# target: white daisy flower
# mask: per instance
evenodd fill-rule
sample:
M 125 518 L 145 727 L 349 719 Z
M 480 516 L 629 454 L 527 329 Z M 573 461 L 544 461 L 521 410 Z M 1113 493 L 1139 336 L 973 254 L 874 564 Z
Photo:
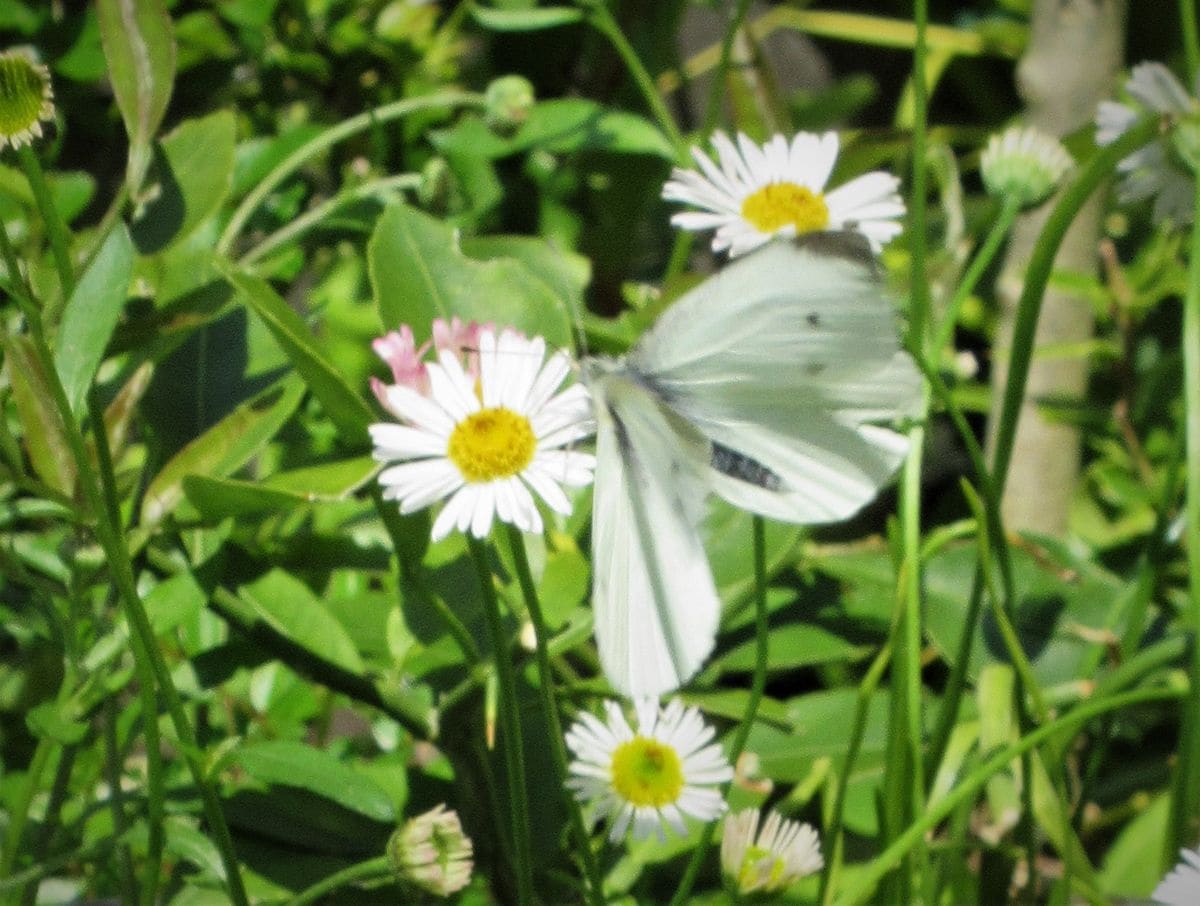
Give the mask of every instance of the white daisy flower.
M 717 252 L 728 250 L 731 258 L 749 251 L 777 236 L 790 236 L 824 230 L 856 230 L 866 237 L 875 251 L 903 230 L 898 220 L 905 214 L 905 206 L 898 193 L 899 179 L 883 171 L 870 172 L 826 193 L 825 188 L 837 158 L 839 141 L 836 133 L 798 133 L 790 143 L 778 134 L 761 147 L 739 132 L 736 144 L 722 132 L 713 133 L 716 162 L 694 147 L 692 153 L 700 172 L 675 168 L 661 195 L 664 199 L 694 205 L 703 211 L 677 213 L 670 222 L 684 230 L 716 230 L 711 248 Z
M 721 864 L 727 883 L 743 896 L 757 892 L 776 893 L 785 889 L 800 879 L 820 870 L 824 864 L 817 833 L 810 825 L 784 819 L 774 810 L 769 811 L 758 832 L 759 810 L 750 808 L 726 817 L 722 831 Z
M 1181 849 L 1182 861 L 1162 880 L 1151 895 L 1154 902 L 1166 906 L 1196 906 L 1200 901 L 1200 847 L 1196 850 Z
M 1014 126 L 990 137 L 982 154 L 980 164 L 982 179 L 989 194 L 1001 198 L 1015 196 L 1023 207 L 1035 206 L 1051 194 L 1074 164 L 1074 160 L 1057 139 L 1031 127 Z
M 591 483 L 595 462 L 591 454 L 562 448 L 594 432 L 590 400 L 584 385 L 576 383 L 558 392 L 571 370 L 566 356 L 556 352 L 547 359 L 544 339 L 527 339 L 513 330 L 495 331 L 485 327 L 478 330 L 478 379 L 464 369 L 463 357 L 450 348 L 438 349 L 437 360 L 424 366 L 429 388 L 427 395 L 403 383 L 384 387 L 385 407 L 404 423 L 378 423 L 369 427 L 377 462 L 397 462 L 379 474 L 385 499 L 398 500 L 402 513 L 412 513 L 445 498 L 446 502 L 433 525 L 432 538 L 439 541 L 455 528 L 481 538 L 489 534 L 494 517 L 528 532 L 541 532 L 543 523 L 534 498 L 536 493 L 553 511 L 568 515 L 572 506 L 562 487 L 581 487 Z
M 1096 114 L 1096 143 L 1101 146 L 1111 144 L 1148 112 L 1157 113 L 1175 122 L 1190 120 L 1187 130 L 1168 129 L 1156 140 L 1121 160 L 1117 169 L 1122 176 L 1117 188 L 1117 199 L 1124 204 L 1150 198 L 1155 198 L 1152 216 L 1156 222 L 1170 220 L 1178 224 L 1190 223 L 1193 215 L 1193 174 L 1180 158 L 1177 141 L 1195 133 L 1200 117 L 1200 72 L 1197 77 L 1194 95 L 1190 95 L 1166 66 L 1156 62 L 1144 62 L 1134 67 L 1124 87 L 1130 103 L 1101 101 Z
M 605 702 L 607 723 L 585 711 L 566 734 L 566 741 L 575 756 L 567 783 L 580 801 L 596 805 L 598 818 L 607 815 L 612 823 L 609 838 L 615 842 L 624 836 L 632 823 L 634 839 L 644 839 L 653 833 L 665 840 L 665 825 L 681 836 L 686 834 L 685 815 L 706 822 L 718 818 L 727 807 L 716 785 L 732 779 L 733 771 L 719 744 L 713 742 L 715 731 L 704 723 L 697 708 L 685 708 L 680 700 L 673 700 L 663 709 L 652 698 L 635 701 L 637 731 L 632 730 L 617 702 Z

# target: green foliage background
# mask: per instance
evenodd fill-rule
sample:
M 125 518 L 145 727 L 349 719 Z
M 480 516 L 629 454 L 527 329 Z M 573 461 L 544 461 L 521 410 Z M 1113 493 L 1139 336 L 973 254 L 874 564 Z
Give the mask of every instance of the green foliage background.
M 533 2 L 423 3 L 412 0 L 107 0 L 94 4 L 0 0 L 3 43 L 34 45 L 52 72 L 59 115 L 37 151 L 66 241 L 67 279 L 25 155 L 0 159 L 0 216 L 37 304 L 33 316 L 10 269 L 3 282 L 0 428 L 0 894 L 14 903 L 105 896 L 188 904 L 238 900 L 227 858 L 235 852 L 250 902 L 284 903 L 337 872 L 378 858 L 396 824 L 443 801 L 458 809 L 476 847 L 478 872 L 461 903 L 511 902 L 516 894 L 502 759 L 484 743 L 496 720 L 496 682 L 479 584 L 461 536 L 430 545 L 426 514 L 401 517 L 375 491 L 366 425 L 382 417 L 367 382 L 384 374 L 369 341 L 404 322 L 423 340 L 433 319 L 452 315 L 513 325 L 559 346 L 618 352 L 713 261 L 676 240 L 659 189 L 706 120 L 764 139 L 772 130 L 846 129 L 835 182 L 875 168 L 912 173 L 912 8 L 902 3 L 839 3 L 820 27 L 802 4 L 763 7 L 782 33 L 808 30 L 835 77 L 820 89 L 784 91 L 766 62 L 730 73 L 722 106 L 669 86 L 685 61 L 713 70 L 723 31 L 688 49 L 678 39 L 690 6 L 728 15 L 735 4 L 648 0 L 537 7 Z M 1094 372 L 1089 394 L 1057 414 L 1083 426 L 1086 456 L 1068 538 L 1011 537 L 1010 617 L 1044 712 L 1019 704 L 1000 605 L 970 609 L 972 584 L 996 551 L 961 484 L 981 487 L 949 414 L 979 433 L 987 415 L 995 311 L 988 278 L 968 300 L 953 345 L 931 362 L 950 385 L 931 417 L 920 505 L 921 636 L 901 660 L 905 543 L 891 491 L 851 524 L 817 532 L 767 525 L 768 683 L 731 806 L 769 803 L 818 827 L 837 874 L 796 884 L 780 901 L 1000 903 L 1028 877 L 1026 855 L 1040 857 L 1027 894 L 1040 903 L 1147 896 L 1175 856 L 1169 809 L 1182 691 L 1192 679 L 1183 473 L 1185 408 L 1179 323 L 1188 279 L 1184 241 L 1134 209 L 1106 220 L 1119 271 L 1053 275 L 1092 301 L 1099 332 L 1084 350 Z M 997 210 L 979 187 L 977 152 L 987 134 L 1020 112 L 1012 75 L 1027 34 L 1028 3 L 932 3 L 930 47 L 951 57 L 932 91 L 927 271 L 931 285 L 952 285 Z M 595 706 L 607 691 L 590 638 L 587 492 L 571 517 L 526 541 L 564 713 Z M 751 517 L 715 503 L 704 530 L 726 610 L 715 657 L 685 692 L 729 738 L 744 718 L 756 661 Z M 535 890 L 547 904 L 583 901 L 531 652 L 514 640 L 501 655 L 515 661 L 526 759 Z M 613 902 L 669 901 L 701 834 L 683 839 L 595 848 Z M 946 816 L 877 887 L 872 866 L 922 815 L 889 827 L 889 805 L 908 784 L 931 803 L 961 792 Z M 1180 61 L 1174 4 L 1151 2 L 1162 14 L 1129 16 L 1129 58 Z M 497 543 L 491 564 L 512 640 L 529 618 L 511 548 Z M 537 101 L 506 122 L 483 95 L 492 79 L 512 72 L 530 79 Z M 419 892 L 379 878 L 322 902 L 413 902 Z M 912 237 L 908 233 L 883 255 L 899 299 L 911 293 Z M 897 721 L 903 662 L 918 666 L 919 714 Z M 692 901 L 727 903 L 711 850 Z M 926 777 L 905 775 L 895 747 L 932 753 Z M 1025 760 L 989 758 L 1049 727 Z M 942 710 L 956 665 L 968 680 L 959 708 Z M 1082 163 L 1096 153 L 1087 129 L 1066 140 Z M 968 353 L 983 370 L 955 369 L 955 353 Z M 639 74 L 659 80 L 653 108 Z

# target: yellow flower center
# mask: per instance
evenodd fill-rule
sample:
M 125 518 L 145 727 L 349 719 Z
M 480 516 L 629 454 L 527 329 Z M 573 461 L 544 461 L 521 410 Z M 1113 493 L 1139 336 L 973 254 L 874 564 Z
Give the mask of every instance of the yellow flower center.
M 536 449 L 536 437 L 528 418 L 503 407 L 478 410 L 456 425 L 449 439 L 447 455 L 469 483 L 483 483 L 520 474 L 532 460 Z
M 798 235 L 825 229 L 829 222 L 829 213 L 823 195 L 789 182 L 768 184 L 749 196 L 742 203 L 742 217 L 762 233 L 773 233 L 788 225 L 792 225 Z
M 613 788 L 625 800 L 638 807 L 650 806 L 659 807 L 676 802 L 682 790 L 684 783 L 682 764 L 678 754 L 673 748 L 654 739 L 639 736 L 620 744 L 614 751 L 611 768 Z
M 47 79 L 28 58 L 18 53 L 0 54 L 0 138 L 10 139 L 23 135 L 43 117 Z

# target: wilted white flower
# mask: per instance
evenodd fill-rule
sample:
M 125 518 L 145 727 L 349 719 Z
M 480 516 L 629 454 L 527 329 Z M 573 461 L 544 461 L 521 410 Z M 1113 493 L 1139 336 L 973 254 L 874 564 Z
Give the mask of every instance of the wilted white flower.
M 1032 127 L 1013 126 L 989 138 L 980 162 L 982 178 L 986 189 L 991 195 L 1002 198 L 1015 197 L 1023 208 L 1038 204 L 1051 194 L 1074 164 L 1074 160 L 1058 140 Z
M 1153 218 L 1157 221 L 1170 220 L 1179 224 L 1189 223 L 1193 217 L 1194 171 L 1196 165 L 1196 137 L 1200 129 L 1199 81 L 1192 96 L 1166 66 L 1156 62 L 1144 62 L 1134 67 L 1124 87 L 1129 99 L 1128 103 L 1105 101 L 1099 105 L 1096 116 L 1096 142 L 1100 145 L 1111 144 L 1147 113 L 1156 113 L 1168 118 L 1172 125 L 1159 138 L 1124 158 L 1117 165 L 1122 176 L 1117 189 L 1117 199 L 1124 204 L 1154 197 Z
M 819 135 L 802 131 L 789 142 L 779 134 L 761 147 L 739 132 L 736 144 L 723 133 L 717 132 L 712 136 L 716 162 L 694 147 L 692 153 L 700 172 L 675 167 L 662 193 L 664 199 L 693 205 L 702 211 L 675 213 L 670 222 L 684 230 L 716 230 L 712 245 L 714 251 L 728 250 L 731 257 L 741 255 L 778 236 L 791 236 L 823 230 L 855 230 L 866 237 L 875 251 L 901 232 L 905 207 L 898 193 L 899 179 L 883 171 L 870 172 L 826 193 L 825 188 L 838 156 L 838 135 L 832 131 Z
M 616 702 L 606 702 L 606 723 L 585 711 L 566 734 L 566 741 L 575 756 L 567 783 L 581 801 L 595 804 L 600 814 L 611 819 L 610 840 L 620 840 L 632 824 L 634 839 L 643 839 L 654 833 L 665 839 L 664 825 L 681 835 L 686 834 L 685 816 L 708 822 L 720 816 L 727 806 L 715 786 L 732 778 L 733 771 L 719 744 L 713 742 L 715 731 L 704 723 L 697 708 L 685 708 L 677 698 L 661 709 L 652 698 L 636 701 L 637 730 L 632 729 Z
M 469 883 L 473 866 L 473 843 L 463 831 L 457 813 L 440 804 L 432 810 L 409 820 L 393 834 L 388 844 L 388 854 L 395 872 L 403 879 L 429 892 L 445 897 L 460 890 Z
M 509 329 L 497 334 L 486 326 L 477 331 L 478 352 L 453 349 L 449 338 L 438 350 L 438 360 L 415 368 L 411 333 L 395 334 L 396 384 L 376 387 L 385 407 L 403 423 L 380 423 L 369 426 L 376 460 L 392 464 L 378 475 L 385 499 L 399 500 L 401 512 L 412 513 L 443 499 L 447 501 L 433 524 L 432 539 L 439 540 L 455 528 L 485 538 L 496 518 L 529 532 L 540 532 L 543 524 L 534 493 L 556 512 L 568 514 L 572 506 L 562 487 L 585 487 L 592 479 L 594 456 L 564 447 L 590 434 L 594 428 L 586 387 L 577 383 L 559 391 L 570 372 L 570 364 L 561 352 L 547 358 L 544 339 L 529 339 Z M 477 354 L 478 374 L 469 373 Z
M 824 866 L 817 833 L 810 825 L 784 819 L 774 810 L 769 811 L 759 832 L 759 809 L 749 808 L 727 817 L 723 826 L 721 848 L 721 866 L 727 883 L 741 894 L 780 892 L 804 877 L 820 870 Z
M 1200 903 L 1200 847 L 1196 850 L 1181 849 L 1182 861 L 1161 881 L 1152 894 L 1152 899 L 1163 906 L 1195 906 Z

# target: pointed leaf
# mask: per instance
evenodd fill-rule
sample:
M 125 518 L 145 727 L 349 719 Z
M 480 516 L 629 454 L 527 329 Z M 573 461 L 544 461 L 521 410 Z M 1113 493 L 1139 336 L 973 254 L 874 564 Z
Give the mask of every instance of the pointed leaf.
M 183 479 L 189 475 L 228 476 L 245 464 L 268 442 L 290 417 L 304 395 L 305 387 L 296 377 L 289 377 L 277 383 L 237 408 L 228 416 L 186 446 L 164 466 L 148 487 L 142 507 L 141 520 L 144 528 L 151 528 L 172 512 L 183 498 Z
M 349 445 L 364 446 L 368 443 L 367 426 L 376 418 L 363 398 L 350 387 L 343 376 L 320 350 L 319 342 L 298 314 L 263 280 L 225 265 L 220 265 L 225 277 L 266 326 L 330 417 L 344 434 Z
M 50 388 L 48 377 L 41 365 L 29 338 L 12 336 L 2 340 L 14 401 L 24 434 L 29 457 L 35 472 L 47 485 L 69 497 L 73 497 L 76 481 L 76 466 L 66 439 L 66 429 Z
M 282 570 L 273 570 L 251 583 L 238 588 L 239 597 L 251 604 L 257 614 L 275 630 L 325 659 L 352 672 L 362 674 L 364 666 L 357 649 L 344 627 L 307 585 Z
M 56 340 L 54 362 L 73 412 L 79 413 L 125 303 L 133 266 L 133 246 L 125 226 L 119 223 L 109 235 L 80 279 L 65 308 Z
M 165 113 L 171 94 L 175 69 L 175 47 L 170 18 L 164 0 L 97 0 L 97 10 L 103 48 L 115 97 L 122 114 L 130 141 L 130 149 L 126 176 L 131 195 L 136 197 L 150 160 L 151 142 Z
M 551 346 L 566 347 L 571 342 L 570 315 L 562 296 L 519 261 L 501 256 L 481 263 L 465 257 L 459 249 L 455 231 L 449 225 L 404 204 L 393 205 L 381 216 L 368 247 L 368 261 L 375 300 L 384 330 L 393 330 L 401 324 L 409 324 L 418 338 L 430 337 L 433 319 L 453 317 L 514 327 L 530 335 L 541 334 Z

